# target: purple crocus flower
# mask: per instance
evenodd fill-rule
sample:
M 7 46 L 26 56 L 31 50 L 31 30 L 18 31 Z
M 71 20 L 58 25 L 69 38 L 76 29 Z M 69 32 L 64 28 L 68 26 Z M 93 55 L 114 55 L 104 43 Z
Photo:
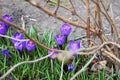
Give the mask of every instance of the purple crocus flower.
M 64 42 L 64 37 L 65 39 L 64 35 L 56 34 L 54 38 L 56 43 L 58 44 L 61 49 Z
M 34 50 L 35 49 L 35 45 L 33 41 L 27 41 L 26 44 L 26 48 L 28 52 L 30 52 Z
M 13 19 L 10 15 L 6 14 L 2 16 L 2 19 L 7 20 L 7 21 L 12 22 L 13 20 Z M 9 28 L 9 25 L 5 23 L 6 30 L 7 29 Z
M 3 22 L 0 22 L 0 34 L 5 35 L 6 34 L 6 30 L 5 25 Z
M 72 71 L 74 67 L 74 64 L 69 64 L 68 67 L 68 71 Z
M 14 21 L 13 20 L 13 19 L 10 15 L 6 14 L 2 16 L 2 18 L 9 21 L 10 22 Z
M 14 46 L 21 54 L 22 57 L 22 53 L 25 46 L 25 41 L 19 41 L 12 39 L 11 41 L 14 45 Z M 21 34 L 17 32 L 11 37 L 16 39 L 23 40 L 24 38 L 25 37 Z
M 0 54 L 4 55 L 9 58 L 10 57 L 9 52 L 6 48 L 5 50 L 1 50 L 0 53 Z
M 80 42 L 72 41 L 70 41 L 69 44 L 68 48 L 70 51 L 74 51 L 75 50 L 80 49 Z M 75 57 L 79 54 L 76 53 L 75 52 L 73 56 Z
M 20 40 L 24 39 L 24 36 L 21 34 L 17 32 L 11 37 L 13 38 L 20 39 Z M 13 44 L 17 42 L 18 41 L 11 39 L 13 40 L 11 40 Z
M 14 43 L 14 47 L 20 52 L 22 52 L 25 46 L 25 42 L 18 42 L 20 41 Z
M 49 57 L 52 59 L 55 59 L 57 54 L 59 53 L 54 51 L 55 50 L 59 50 L 56 48 L 52 48 L 52 47 L 49 49 L 54 49 L 52 51 L 48 50 L 48 54 L 53 54 Z
M 60 28 L 60 30 L 63 35 L 67 37 L 70 33 L 72 29 L 70 25 L 68 23 L 64 23 Z

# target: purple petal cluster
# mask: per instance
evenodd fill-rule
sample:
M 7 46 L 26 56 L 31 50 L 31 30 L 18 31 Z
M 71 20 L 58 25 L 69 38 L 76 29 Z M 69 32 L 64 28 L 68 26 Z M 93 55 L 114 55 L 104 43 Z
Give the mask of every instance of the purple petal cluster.
M 68 67 L 68 71 L 72 71 L 74 67 L 74 64 L 69 64 Z
M 5 35 L 7 31 L 7 30 L 9 27 L 9 25 L 3 22 L 0 22 L 0 34 Z M 9 21 L 10 22 L 14 21 L 13 20 L 11 16 L 6 14 L 7 15 L 3 15 L 2 18 Z
M 25 46 L 25 42 L 23 41 L 22 42 L 12 39 L 11 41 L 14 45 L 14 46 L 18 51 L 22 52 Z M 16 39 L 23 40 L 24 39 L 24 36 L 18 32 L 17 32 L 11 37 Z
M 70 33 L 72 29 L 70 25 L 68 23 L 64 23 L 60 28 L 60 30 L 62 34 L 63 35 L 67 37 Z
M 22 52 L 25 46 L 25 42 L 18 42 L 20 41 L 14 43 L 14 47 L 19 51 Z
M 70 41 L 69 44 L 68 48 L 71 52 L 72 51 L 80 49 L 80 42 L 74 41 Z M 77 53 L 74 53 L 75 58 L 77 55 Z
M 31 40 L 24 42 L 26 41 L 19 41 L 12 39 L 11 41 L 14 45 L 14 46 L 18 51 L 22 52 L 25 47 L 26 47 L 27 51 L 30 52 L 34 50 L 35 48 L 35 43 L 33 41 L 29 41 Z M 16 39 L 23 40 L 24 39 L 24 35 L 19 33 L 20 32 L 17 32 L 11 37 Z
M 5 35 L 6 33 L 5 23 L 1 22 L 0 23 L 0 34 Z
M 64 37 L 65 39 L 64 35 L 56 34 L 55 38 L 55 42 L 59 45 L 63 45 L 64 41 Z
M 6 48 L 5 50 L 1 50 L 0 53 L 1 54 L 7 56 L 5 57 L 10 57 L 10 53 L 9 52 Z
M 6 14 L 2 16 L 2 19 L 6 20 L 10 22 L 13 22 L 13 19 L 10 15 Z M 9 25 L 5 23 L 6 30 L 7 29 L 9 28 Z
M 26 44 L 26 48 L 28 52 L 30 52 L 34 50 L 35 48 L 35 43 L 32 41 L 27 41 Z
M 67 43 L 67 38 L 70 33 L 72 29 L 70 25 L 68 23 L 64 23 L 60 28 L 61 34 L 56 34 L 54 38 L 56 43 L 59 45 L 59 46 L 61 50 L 63 46 L 62 46 L 66 41 Z
M 58 50 L 58 48 L 51 48 L 53 47 L 50 48 L 52 51 L 48 50 L 48 54 L 53 54 L 49 57 L 52 59 L 55 59 L 57 54 L 59 53 L 54 51 L 55 50 Z M 53 50 L 52 50 L 52 49 L 53 49 Z
M 24 40 L 24 36 L 18 32 L 17 32 L 11 37 L 13 38 L 22 40 L 23 38 Z M 18 41 L 13 39 L 11 40 L 13 44 L 17 42 Z

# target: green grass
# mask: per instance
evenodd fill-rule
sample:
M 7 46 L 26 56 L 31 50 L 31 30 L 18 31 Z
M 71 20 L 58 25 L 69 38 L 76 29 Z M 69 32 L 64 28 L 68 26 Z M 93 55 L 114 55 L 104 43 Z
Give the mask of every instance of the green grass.
M 36 79 L 41 80 L 59 80 L 61 69 L 61 62 L 60 62 L 57 60 L 51 60 L 50 58 L 46 58 L 46 59 L 41 61 L 37 63 L 32 64 L 28 64 L 22 65 L 18 67 L 11 73 L 7 79 L 10 77 L 14 79 L 15 80 L 24 80 L 22 79 L 32 80 L 36 78 Z M 19 62 L 28 60 L 32 60 L 37 59 L 46 55 L 47 55 L 47 50 L 44 49 L 36 45 L 36 49 L 30 53 L 26 53 L 28 52 L 25 50 L 24 51 L 24 57 L 22 57 L 21 59 L 20 54 L 14 47 L 10 40 L 11 39 L 5 39 L 5 41 L 0 38 L 0 50 L 4 49 L 8 49 L 10 52 L 11 60 L 8 61 L 3 55 L 0 55 L 0 74 L 3 74 L 14 65 L 18 63 Z M 45 30 L 43 35 L 42 38 L 36 35 L 37 31 L 38 30 L 32 27 L 31 28 L 27 33 L 33 38 L 45 45 L 49 47 L 52 46 L 56 46 L 54 39 L 53 33 L 47 30 Z M 99 71 L 95 73 L 89 74 L 89 71 L 87 70 L 79 75 L 77 77 L 75 80 L 95 80 L 95 78 L 98 78 L 98 80 L 106 80 L 105 75 L 106 73 L 105 68 L 103 71 Z M 83 65 L 84 67 L 83 63 L 85 63 L 90 59 L 83 56 L 79 56 L 74 62 L 75 66 L 74 70 L 70 72 L 65 72 L 64 70 L 63 76 L 63 80 L 68 80 L 80 69 L 81 69 Z M 9 29 L 7 33 L 7 35 L 11 36 L 15 33 L 14 32 L 13 30 Z M 114 80 L 114 76 L 112 72 L 109 80 Z M 117 78 L 120 79 L 120 73 Z M 112 71 L 113 73 L 113 70 Z
M 56 1 L 58 0 L 51 0 L 52 2 L 48 2 L 48 5 L 51 6 L 56 6 L 56 4 L 53 4 L 58 2 Z M 61 5 L 66 6 L 67 6 L 68 1 L 66 0 L 61 0 L 60 3 Z M 52 3 L 53 1 L 54 3 Z

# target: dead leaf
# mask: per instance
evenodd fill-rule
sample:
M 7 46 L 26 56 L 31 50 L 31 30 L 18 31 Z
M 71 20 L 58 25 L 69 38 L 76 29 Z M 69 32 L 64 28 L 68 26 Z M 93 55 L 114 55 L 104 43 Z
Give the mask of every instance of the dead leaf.
M 93 71 L 95 71 L 104 69 L 105 65 L 106 67 L 107 61 L 105 59 L 104 61 L 100 61 L 95 63 L 96 64 L 93 64 L 90 70 Z

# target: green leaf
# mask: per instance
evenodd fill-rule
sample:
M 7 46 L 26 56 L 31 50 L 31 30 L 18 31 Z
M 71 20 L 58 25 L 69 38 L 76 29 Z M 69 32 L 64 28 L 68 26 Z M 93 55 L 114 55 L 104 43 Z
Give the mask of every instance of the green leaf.
M 31 37 L 35 37 L 35 36 L 37 33 L 38 32 L 36 26 L 31 26 L 30 29 L 29 33 Z

